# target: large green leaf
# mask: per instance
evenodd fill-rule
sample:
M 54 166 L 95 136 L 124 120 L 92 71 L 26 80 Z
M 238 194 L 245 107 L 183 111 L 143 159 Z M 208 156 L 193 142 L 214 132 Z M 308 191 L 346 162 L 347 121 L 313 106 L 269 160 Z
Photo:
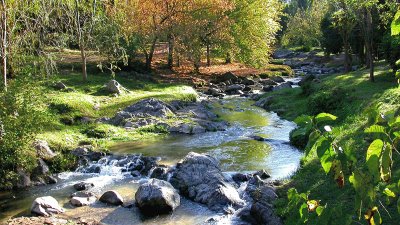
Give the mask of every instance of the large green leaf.
M 393 161 L 392 160 L 392 149 L 390 145 L 386 145 L 383 150 L 381 160 L 381 179 L 386 182 L 390 180 L 391 176 L 391 169 Z
M 337 117 L 331 114 L 327 113 L 321 113 L 319 114 L 315 117 L 316 124 L 317 123 L 319 123 L 329 121 L 334 121 L 338 118 Z
M 305 115 L 303 115 L 298 117 L 293 121 L 299 126 L 304 126 L 308 124 L 311 124 L 312 120 L 312 117 Z
M 379 162 L 383 147 L 384 147 L 384 144 L 382 140 L 378 139 L 376 139 L 376 140 L 372 142 L 367 151 L 366 161 L 368 169 L 370 173 L 373 177 L 375 182 L 379 181 L 380 175 L 380 169 L 379 171 L 380 166 Z
M 396 14 L 394 19 L 391 25 L 391 32 L 392 36 L 395 36 L 400 34 L 400 12 L 399 10 Z
M 314 131 L 309 135 L 309 139 L 306 147 L 305 148 L 305 154 L 308 155 L 310 153 L 313 146 L 316 142 L 321 136 L 319 132 L 318 131 Z
M 322 166 L 325 172 L 325 173 L 329 173 L 332 166 L 332 164 L 334 160 L 335 153 L 331 145 L 331 142 L 323 136 L 321 136 L 316 142 L 314 146 L 313 147 L 317 153 L 317 155 L 320 160 Z

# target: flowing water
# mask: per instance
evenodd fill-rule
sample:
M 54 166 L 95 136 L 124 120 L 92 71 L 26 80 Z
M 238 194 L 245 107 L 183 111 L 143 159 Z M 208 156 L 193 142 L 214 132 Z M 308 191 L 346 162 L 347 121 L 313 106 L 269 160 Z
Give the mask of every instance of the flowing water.
M 213 109 L 223 120 L 228 121 L 231 125 L 226 131 L 212 132 L 195 135 L 172 135 L 156 139 L 117 144 L 110 149 L 116 154 L 142 154 L 146 156 L 154 156 L 161 157 L 161 163 L 167 165 L 173 165 L 190 152 L 206 153 L 220 160 L 222 170 L 228 175 L 234 172 L 250 172 L 264 169 L 270 173 L 273 179 L 282 179 L 288 177 L 297 169 L 302 154 L 296 149 L 289 145 L 289 132 L 295 127 L 294 123 L 280 119 L 275 113 L 267 112 L 262 109 L 252 106 L 253 102 L 247 99 L 235 97 L 221 100 L 216 100 L 212 103 Z M 15 216 L 29 214 L 29 206 L 36 197 L 50 195 L 56 198 L 67 210 L 64 216 L 69 217 L 94 218 L 106 224 L 122 225 L 127 224 L 200 224 L 211 217 L 216 216 L 215 212 L 210 211 L 206 207 L 183 198 L 181 206 L 172 214 L 153 218 L 143 218 L 136 208 L 109 207 L 101 203 L 96 203 L 89 207 L 72 208 L 68 202 L 68 196 L 74 192 L 72 185 L 80 181 L 91 182 L 95 184 L 94 192 L 98 194 L 110 189 L 117 190 L 124 198 L 126 202 L 133 203 L 135 193 L 141 182 L 148 178 L 134 178 L 128 173 L 123 173 L 121 168 L 111 162 L 103 162 L 100 174 L 90 174 L 78 172 L 70 172 L 59 174 L 59 182 L 54 185 L 33 188 L 25 191 L 0 193 L 0 221 Z M 263 137 L 268 140 L 264 142 L 256 141 L 249 137 L 254 135 Z M 228 216 L 219 221 L 223 224 L 231 224 L 233 218 Z

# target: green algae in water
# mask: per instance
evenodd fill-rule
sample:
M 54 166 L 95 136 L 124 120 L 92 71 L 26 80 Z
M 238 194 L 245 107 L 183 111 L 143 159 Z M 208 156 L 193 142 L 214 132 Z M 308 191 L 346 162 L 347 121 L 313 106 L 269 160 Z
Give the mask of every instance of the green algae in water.
M 254 102 L 247 100 L 239 99 L 235 99 L 228 102 L 219 102 L 213 103 L 213 111 L 219 115 L 220 119 L 232 123 L 238 123 L 243 126 L 250 127 L 261 127 L 268 126 L 269 122 L 268 118 L 264 116 L 262 111 L 263 109 L 253 106 Z

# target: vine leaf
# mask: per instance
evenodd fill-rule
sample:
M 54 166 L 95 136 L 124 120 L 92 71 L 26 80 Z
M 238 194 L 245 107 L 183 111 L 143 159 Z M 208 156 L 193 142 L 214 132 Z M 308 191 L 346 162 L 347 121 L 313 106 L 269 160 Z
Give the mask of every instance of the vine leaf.
M 379 162 L 380 156 L 382 152 L 384 145 L 383 141 L 379 139 L 377 139 L 372 142 L 367 151 L 366 162 L 368 169 L 371 174 L 372 175 L 375 182 L 378 182 L 380 178 L 380 172 L 379 170 L 380 166 Z
M 329 121 L 334 121 L 338 118 L 337 117 L 331 114 L 327 113 L 322 113 L 318 114 L 315 118 L 316 123 L 317 123 Z
M 381 171 L 380 169 L 381 179 L 386 182 L 387 182 L 390 180 L 391 176 L 391 168 L 393 163 L 392 158 L 392 149 L 390 145 L 386 145 L 383 150 L 381 160 Z
M 385 188 L 383 192 L 386 196 L 395 198 L 396 196 L 396 194 L 388 188 Z
M 377 207 L 373 207 L 372 209 L 368 209 L 364 216 L 365 216 L 366 222 L 367 220 L 368 225 L 373 225 L 382 224 L 382 220 L 378 209 Z
M 345 184 L 344 175 L 342 170 L 342 166 L 341 161 L 337 160 L 334 160 L 332 167 L 332 170 L 334 174 L 334 178 L 339 188 L 343 188 Z
M 317 141 L 313 147 L 316 150 L 318 158 L 319 158 L 322 166 L 326 174 L 327 174 L 330 172 L 332 164 L 334 159 L 335 153 L 331 146 L 331 142 L 323 136 L 321 136 Z

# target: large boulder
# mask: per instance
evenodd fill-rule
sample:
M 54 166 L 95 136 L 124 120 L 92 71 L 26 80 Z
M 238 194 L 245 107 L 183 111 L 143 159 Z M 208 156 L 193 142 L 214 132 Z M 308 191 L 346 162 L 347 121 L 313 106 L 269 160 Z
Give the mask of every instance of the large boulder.
M 118 94 L 124 94 L 122 93 L 129 91 L 125 88 L 115 80 L 110 80 L 106 85 L 106 90 L 111 93 Z
M 223 74 L 218 76 L 216 79 L 218 83 L 223 82 L 228 82 L 226 81 L 234 82 L 238 81 L 238 77 L 234 74 L 231 72 L 227 72 Z
M 170 180 L 173 186 L 178 189 L 180 193 L 197 202 L 205 204 L 212 210 L 220 210 L 229 205 L 236 207 L 243 205 L 243 201 L 240 197 L 238 192 L 226 178 L 224 177 L 216 159 L 207 155 L 190 152 L 183 160 L 177 164 L 176 169 Z
M 121 195 L 117 192 L 112 190 L 106 192 L 101 196 L 99 200 L 104 203 L 106 203 L 112 205 L 118 206 L 123 204 L 123 199 Z
M 290 82 L 286 82 L 284 83 L 283 83 L 274 87 L 273 90 L 274 91 L 276 91 L 284 89 L 291 89 L 292 87 L 291 83 Z
M 52 216 L 50 215 L 56 214 L 63 213 L 64 209 L 60 206 L 56 199 L 50 196 L 46 196 L 44 197 L 40 197 L 35 199 L 32 204 L 31 209 L 31 213 L 40 216 Z
M 46 160 L 50 160 L 56 156 L 56 155 L 50 148 L 47 142 L 43 140 L 38 140 L 34 143 L 34 147 L 36 150 L 38 157 Z
M 115 125 L 125 125 L 124 120 L 135 118 L 135 119 L 142 118 L 147 118 L 152 117 L 161 118 L 165 118 L 169 115 L 174 115 L 173 107 L 166 103 L 162 101 L 152 98 L 148 98 L 150 99 L 145 99 L 134 104 L 117 113 L 114 118 L 111 119 L 111 123 Z
M 143 213 L 149 215 L 156 215 L 161 214 L 168 213 L 175 210 L 180 204 L 180 197 L 178 193 L 171 184 L 165 181 L 156 179 L 150 179 L 145 183 L 141 185 L 135 195 L 136 204 Z
M 258 100 L 255 104 L 255 106 L 266 109 L 267 111 L 270 105 L 271 105 L 274 98 L 271 96 L 263 98 L 262 98 Z

